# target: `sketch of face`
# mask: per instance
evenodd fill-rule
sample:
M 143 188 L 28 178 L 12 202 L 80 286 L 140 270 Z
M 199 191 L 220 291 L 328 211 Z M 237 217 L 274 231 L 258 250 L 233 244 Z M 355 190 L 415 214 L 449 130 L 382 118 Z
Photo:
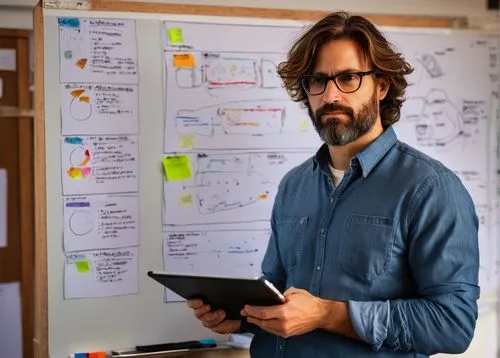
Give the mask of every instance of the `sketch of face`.
M 343 146 L 358 139 L 369 131 L 380 120 L 379 111 L 379 102 L 386 94 L 370 75 L 363 77 L 360 88 L 352 93 L 344 93 L 339 90 L 333 81 L 329 81 L 323 94 L 319 95 L 308 95 L 308 112 L 315 127 L 322 140 L 327 144 L 333 146 Z M 355 72 L 370 71 L 371 67 L 364 58 L 361 48 L 353 40 L 336 40 L 322 46 L 319 50 L 313 73 L 328 76 L 332 76 L 344 72 Z

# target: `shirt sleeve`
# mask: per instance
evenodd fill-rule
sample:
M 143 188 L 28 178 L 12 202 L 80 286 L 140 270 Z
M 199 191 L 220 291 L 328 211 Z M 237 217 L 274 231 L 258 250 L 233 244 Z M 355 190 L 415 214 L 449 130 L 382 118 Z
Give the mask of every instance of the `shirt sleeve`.
M 437 353 L 462 353 L 467 349 L 473 337 L 477 316 L 477 300 L 479 296 L 478 278 L 479 264 L 478 231 L 478 219 L 470 196 L 458 178 L 453 173 L 441 173 L 426 179 L 412 198 L 406 220 L 409 262 L 417 287 L 418 296 L 414 298 L 369 302 L 349 301 L 349 309 L 351 322 L 356 333 L 375 350 L 383 350 L 413 352 L 430 355 Z

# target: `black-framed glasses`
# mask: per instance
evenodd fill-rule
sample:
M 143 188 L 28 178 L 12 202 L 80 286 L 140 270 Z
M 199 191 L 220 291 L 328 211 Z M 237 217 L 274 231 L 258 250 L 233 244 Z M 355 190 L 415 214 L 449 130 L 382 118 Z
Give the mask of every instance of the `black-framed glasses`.
M 300 83 L 305 92 L 309 95 L 319 95 L 324 93 L 329 81 L 333 81 L 339 90 L 344 93 L 352 93 L 358 90 L 361 86 L 363 77 L 371 74 L 375 72 L 375 70 L 369 70 L 371 71 L 359 72 L 346 72 L 340 73 L 334 76 L 325 76 L 320 74 L 306 75 L 300 78 Z

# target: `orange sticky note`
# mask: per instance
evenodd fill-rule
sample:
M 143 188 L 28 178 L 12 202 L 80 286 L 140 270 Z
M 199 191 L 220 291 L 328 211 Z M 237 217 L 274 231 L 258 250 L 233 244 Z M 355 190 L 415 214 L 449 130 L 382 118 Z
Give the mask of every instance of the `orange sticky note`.
M 71 96 L 76 97 L 78 97 L 86 91 L 83 89 L 75 89 L 70 92 Z
M 174 66 L 176 68 L 182 67 L 183 68 L 194 68 L 195 66 L 195 58 L 193 54 L 188 53 L 184 53 L 180 54 L 181 53 L 177 54 L 173 54 Z

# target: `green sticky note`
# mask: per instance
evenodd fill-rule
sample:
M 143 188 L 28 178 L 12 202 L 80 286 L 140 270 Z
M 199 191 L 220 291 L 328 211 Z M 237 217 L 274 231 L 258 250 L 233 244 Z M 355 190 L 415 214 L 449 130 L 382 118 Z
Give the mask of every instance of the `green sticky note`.
M 83 261 L 79 261 L 75 263 L 78 273 L 87 273 L 90 271 L 90 267 L 91 265 L 89 260 L 85 260 Z
M 190 159 L 189 155 L 180 155 L 178 156 L 168 156 L 163 159 L 163 165 L 167 181 L 176 181 L 190 179 L 192 178 L 192 173 Z
M 169 28 L 168 31 L 169 42 L 172 44 L 180 44 L 184 42 L 183 33 L 183 32 L 181 28 Z

